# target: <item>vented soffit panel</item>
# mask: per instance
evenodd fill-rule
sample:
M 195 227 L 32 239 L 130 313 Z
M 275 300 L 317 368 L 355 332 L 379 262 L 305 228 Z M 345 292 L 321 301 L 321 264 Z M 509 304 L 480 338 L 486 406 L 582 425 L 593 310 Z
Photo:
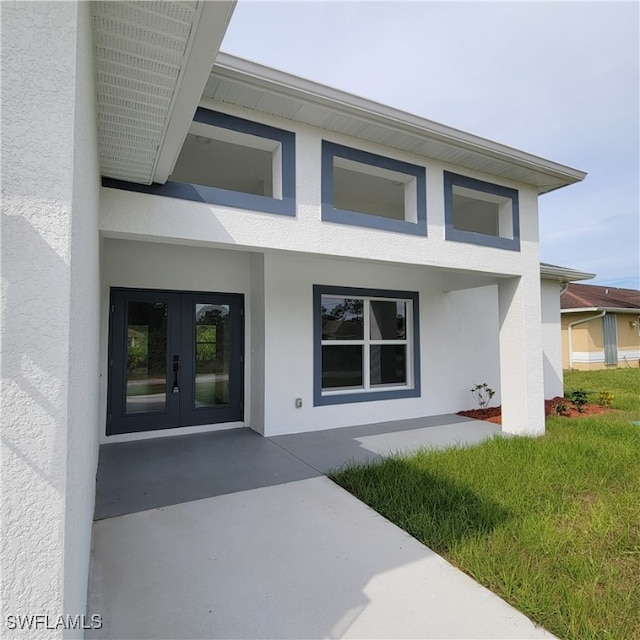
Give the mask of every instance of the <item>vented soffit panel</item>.
M 535 186 L 540 194 L 580 181 L 586 176 L 584 172 L 420 117 L 373 101 L 247 60 L 220 51 L 202 96 L 216 102 L 238 106 L 297 122 L 307 124 L 455 165 Z
M 153 0 L 137 2 L 133 1 L 91 2 L 96 82 L 98 131 L 101 172 L 102 176 L 143 184 L 166 180 L 174 164 L 201 96 L 235 4 L 234 0 L 210 2 L 200 0 L 171 2 Z

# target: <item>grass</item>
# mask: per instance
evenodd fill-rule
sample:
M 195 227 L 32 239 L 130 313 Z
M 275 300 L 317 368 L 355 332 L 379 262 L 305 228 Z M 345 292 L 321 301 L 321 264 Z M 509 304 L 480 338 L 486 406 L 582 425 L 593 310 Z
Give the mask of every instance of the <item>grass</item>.
M 640 369 L 626 368 L 628 369 L 615 369 L 591 371 L 565 371 L 564 378 L 565 391 L 568 395 L 572 390 L 581 388 L 587 391 L 589 402 L 596 402 L 599 394 L 603 392 L 611 392 L 615 397 L 612 407 L 617 409 L 640 412 Z M 636 416 L 634 420 L 639 420 L 640 416 Z
M 547 436 L 540 438 L 495 438 L 473 447 L 421 452 L 410 456 L 394 456 L 381 463 L 347 467 L 331 475 L 332 479 L 500 596 L 547 630 L 564 639 L 607 638 L 625 640 L 640 637 L 640 428 L 630 423 L 640 419 L 640 370 L 568 372 L 564 388 L 585 388 L 593 401 L 603 390 L 614 394 L 612 413 L 569 419 L 556 416 L 547 420 Z

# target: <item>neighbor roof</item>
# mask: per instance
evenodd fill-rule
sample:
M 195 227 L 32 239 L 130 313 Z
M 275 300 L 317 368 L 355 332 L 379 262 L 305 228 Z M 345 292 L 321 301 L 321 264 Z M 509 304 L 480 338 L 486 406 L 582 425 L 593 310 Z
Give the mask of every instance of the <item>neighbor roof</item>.
M 640 291 L 632 289 L 627 289 L 605 286 L 576 284 L 570 283 L 561 297 L 561 307 L 562 311 L 581 310 L 640 310 Z

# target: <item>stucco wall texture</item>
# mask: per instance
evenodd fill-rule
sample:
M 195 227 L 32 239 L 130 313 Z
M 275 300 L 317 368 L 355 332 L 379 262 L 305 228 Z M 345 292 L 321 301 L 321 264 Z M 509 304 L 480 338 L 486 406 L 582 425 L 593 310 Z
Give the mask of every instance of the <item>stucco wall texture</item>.
M 518 276 L 533 263 L 538 274 L 537 194 L 534 187 L 501 178 L 498 183 L 518 190 L 521 225 L 521 251 L 498 250 L 488 247 L 445 240 L 443 170 L 462 171 L 458 167 L 323 130 L 318 128 L 282 120 L 266 114 L 203 100 L 204 107 L 294 132 L 296 136 L 296 217 L 259 213 L 230 207 L 104 188 L 101 199 L 100 229 L 104 236 L 163 240 L 188 244 L 209 242 L 263 250 L 282 250 L 403 264 L 416 264 Z M 321 215 L 321 146 L 322 139 L 426 167 L 427 237 L 322 221 Z M 480 172 L 464 170 L 465 175 L 496 183 L 496 178 Z
M 545 399 L 550 399 L 558 396 L 562 396 L 564 391 L 561 337 L 560 325 L 561 321 L 560 302 L 560 284 L 553 280 L 542 280 L 541 285 L 542 315 L 543 358 L 544 376 L 544 393 Z
M 88 5 L 69 3 L 2 3 L 2 175 L 3 206 L 2 235 L 2 339 L 3 349 L 2 372 L 2 630 L 13 638 L 81 636 L 83 630 L 39 629 L 7 630 L 7 616 L 25 614 L 54 616 L 85 613 L 88 565 L 96 459 L 97 350 L 94 343 L 98 320 L 97 290 L 98 272 L 97 231 L 98 186 L 93 76 Z

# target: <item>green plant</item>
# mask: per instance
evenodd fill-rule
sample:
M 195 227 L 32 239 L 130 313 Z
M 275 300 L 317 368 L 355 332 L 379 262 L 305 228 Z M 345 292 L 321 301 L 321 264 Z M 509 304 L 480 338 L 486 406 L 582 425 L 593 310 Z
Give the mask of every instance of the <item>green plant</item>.
M 569 396 L 572 402 L 575 406 L 578 412 L 583 413 L 584 411 L 584 405 L 586 405 L 588 400 L 586 391 L 583 389 L 576 389 L 571 392 Z
M 603 391 L 599 394 L 598 399 L 598 404 L 603 407 L 610 408 L 614 399 L 614 395 L 608 392 Z
M 490 401 L 495 395 L 495 391 L 489 387 L 486 382 L 481 384 L 477 384 L 470 390 L 475 400 L 479 406 L 483 409 L 487 407 Z
M 570 417 L 570 408 L 568 403 L 563 400 L 559 400 L 553 404 L 553 413 L 559 416 Z

